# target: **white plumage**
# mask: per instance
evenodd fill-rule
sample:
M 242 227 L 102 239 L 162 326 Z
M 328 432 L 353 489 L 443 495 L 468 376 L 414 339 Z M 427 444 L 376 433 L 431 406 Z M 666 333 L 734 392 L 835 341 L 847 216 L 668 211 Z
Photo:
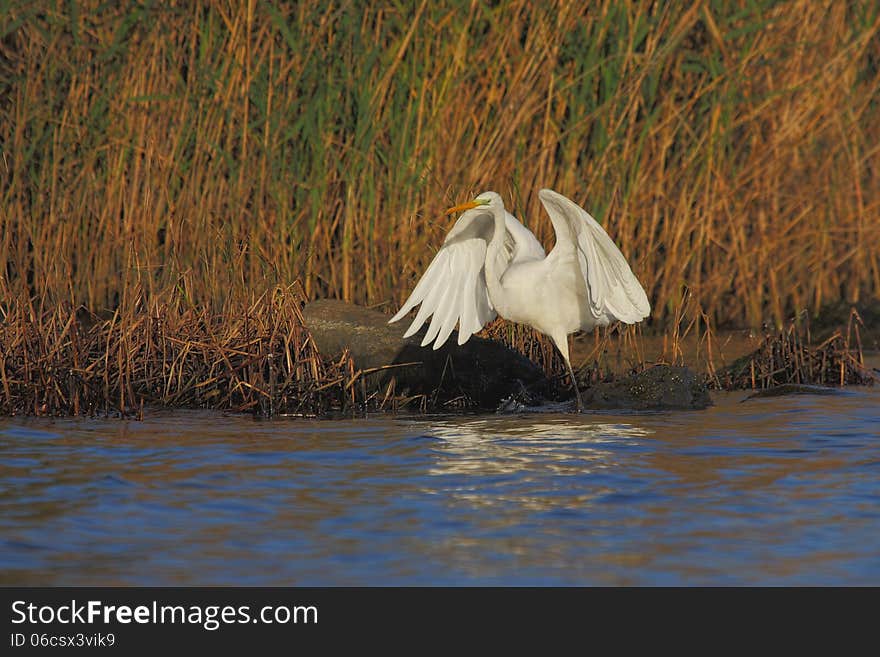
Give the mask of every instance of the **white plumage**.
M 417 305 L 422 304 L 404 337 L 415 334 L 430 316 L 431 322 L 422 342 L 423 347 L 432 342 L 434 350 L 443 345 L 458 323 L 458 345 L 462 344 L 498 315 L 512 321 L 529 325 L 550 337 L 563 356 L 577 390 L 569 358 L 568 335 L 580 330 L 588 330 L 617 321 L 635 323 L 650 315 L 650 305 L 644 290 L 618 248 L 594 218 L 572 201 L 550 189 L 541 189 L 539 198 L 547 211 L 555 230 L 556 244 L 548 255 L 532 233 L 505 209 L 500 196 L 494 192 L 483 192 L 474 201 L 450 209 L 448 213 L 466 209 L 448 234 L 443 245 L 403 306 L 390 322 L 398 321 Z

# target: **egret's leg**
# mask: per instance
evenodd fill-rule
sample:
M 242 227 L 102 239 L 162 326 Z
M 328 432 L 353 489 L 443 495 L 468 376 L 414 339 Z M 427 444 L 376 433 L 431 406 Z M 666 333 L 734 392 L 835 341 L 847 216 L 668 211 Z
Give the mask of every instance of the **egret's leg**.
M 565 358 L 565 362 L 567 366 L 576 395 L 577 410 L 580 414 L 584 409 L 583 402 L 580 394 L 578 384 L 572 367 L 568 358 Z
M 558 333 L 550 334 L 550 336 L 560 353 L 567 367 L 576 396 L 578 413 L 583 410 L 583 405 L 576 379 L 573 369 L 570 362 L 568 336 L 564 331 L 559 331 Z

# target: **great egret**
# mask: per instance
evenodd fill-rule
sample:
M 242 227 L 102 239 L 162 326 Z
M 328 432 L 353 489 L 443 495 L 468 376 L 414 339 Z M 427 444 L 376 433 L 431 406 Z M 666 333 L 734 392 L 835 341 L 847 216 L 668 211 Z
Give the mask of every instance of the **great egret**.
M 446 214 L 464 211 L 448 234 L 442 246 L 403 306 L 388 322 L 396 322 L 421 302 L 421 308 L 403 337 L 410 336 L 418 331 L 429 316 L 433 316 L 421 345 L 425 346 L 434 341 L 433 349 L 441 348 L 458 322 L 458 345 L 463 344 L 497 315 L 534 328 L 551 338 L 566 363 L 577 397 L 578 410 L 582 410 L 582 402 L 569 357 L 568 335 L 580 330 L 588 330 L 617 321 L 633 324 L 650 315 L 650 305 L 645 292 L 618 248 L 595 219 L 571 200 L 549 189 L 541 189 L 538 196 L 552 220 L 557 243 L 548 256 L 534 235 L 506 210 L 500 195 L 491 191 L 481 193 L 475 200 L 449 209 Z

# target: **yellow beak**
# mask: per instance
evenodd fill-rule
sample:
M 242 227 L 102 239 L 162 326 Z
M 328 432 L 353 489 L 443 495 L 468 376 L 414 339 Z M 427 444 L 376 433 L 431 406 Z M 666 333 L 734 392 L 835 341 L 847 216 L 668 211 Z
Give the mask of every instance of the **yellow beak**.
M 456 212 L 468 210 L 477 207 L 488 204 L 488 201 L 478 199 L 459 205 L 449 208 L 443 214 L 448 215 L 452 214 Z

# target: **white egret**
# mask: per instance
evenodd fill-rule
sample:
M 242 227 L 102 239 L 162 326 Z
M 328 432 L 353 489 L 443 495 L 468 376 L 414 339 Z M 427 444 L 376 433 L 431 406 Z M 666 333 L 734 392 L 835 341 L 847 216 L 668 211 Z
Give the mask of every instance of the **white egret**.
M 421 346 L 432 343 L 435 351 L 445 343 L 457 323 L 459 327 L 458 344 L 462 344 L 498 315 L 515 322 L 528 325 L 549 336 L 563 357 L 575 388 L 579 411 L 582 403 L 569 356 L 568 335 L 580 330 L 588 330 L 618 321 L 633 325 L 649 315 L 650 305 L 645 292 L 618 248 L 596 220 L 574 202 L 549 189 L 541 189 L 538 195 L 554 226 L 556 244 L 548 256 L 534 235 L 506 210 L 499 194 L 490 191 L 482 193 L 473 201 L 448 209 L 446 214 L 464 211 L 447 236 L 442 246 L 407 300 L 390 322 L 396 322 L 420 303 L 420 308 L 404 337 L 417 333 L 429 316 L 433 315 Z

